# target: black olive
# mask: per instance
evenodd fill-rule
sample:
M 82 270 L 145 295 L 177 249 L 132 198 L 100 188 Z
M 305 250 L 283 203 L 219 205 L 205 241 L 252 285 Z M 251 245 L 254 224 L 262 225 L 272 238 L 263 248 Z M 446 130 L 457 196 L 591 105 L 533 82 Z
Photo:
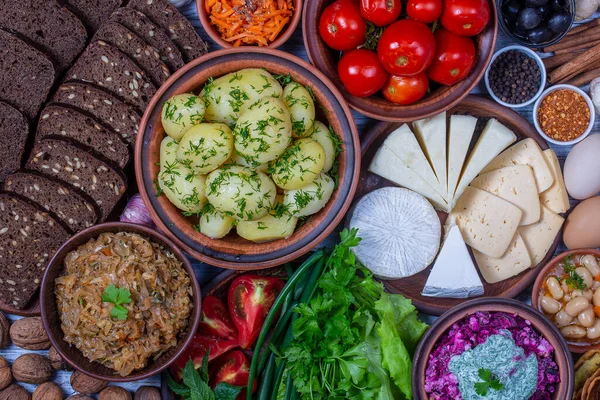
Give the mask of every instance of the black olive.
M 536 28 L 540 23 L 542 19 L 541 16 L 536 9 L 530 8 L 524 8 L 519 14 L 517 21 L 517 26 L 523 29 L 528 30 Z
M 508 21 L 516 21 L 518 17 L 519 12 L 521 11 L 522 7 L 521 3 L 517 0 L 509 0 L 509 1 L 505 3 L 502 9 L 503 14 Z
M 549 30 L 547 26 L 540 26 L 527 32 L 527 40 L 533 44 L 541 44 L 547 42 L 553 38 L 554 34 L 551 30 Z
M 566 12 L 558 12 L 550 17 L 548 21 L 548 26 L 551 31 L 558 33 L 562 33 L 569 29 L 571 22 L 571 15 Z
M 548 2 L 548 0 L 526 0 L 525 2 L 526 6 L 531 7 L 539 7 L 547 4 Z
M 550 6 L 552 11 L 561 11 L 566 9 L 566 1 L 564 0 L 550 0 Z
M 521 28 L 518 24 L 515 23 L 510 25 L 510 31 L 517 36 L 524 38 L 526 38 L 527 31 L 526 30 Z
M 537 8 L 538 13 L 539 13 L 543 20 L 544 19 L 545 19 L 547 15 L 548 11 L 548 5 L 544 5 Z

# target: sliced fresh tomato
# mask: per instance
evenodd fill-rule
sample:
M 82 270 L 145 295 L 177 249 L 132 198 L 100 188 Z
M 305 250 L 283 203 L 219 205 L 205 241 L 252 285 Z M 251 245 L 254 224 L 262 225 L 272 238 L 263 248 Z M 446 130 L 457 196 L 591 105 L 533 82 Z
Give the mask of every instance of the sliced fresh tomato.
M 363 44 L 365 40 L 366 32 L 366 23 L 361 15 L 360 8 L 357 1 L 353 0 L 338 0 L 326 7 L 321 16 L 319 23 L 319 29 L 320 35 L 327 45 L 333 49 L 343 51 L 353 49 Z
M 440 21 L 443 27 L 455 34 L 461 36 L 473 36 L 479 34 L 485 27 L 489 21 L 490 17 L 490 8 L 487 0 L 444 0 L 444 5 L 442 15 Z
M 442 0 L 408 0 L 407 9 L 407 13 L 409 17 L 417 21 L 420 21 L 426 23 L 431 23 L 438 19 L 441 16 L 443 7 Z
M 378 26 L 385 26 L 392 23 L 398 19 L 402 10 L 401 0 L 361 0 L 361 5 L 360 9 L 362 17 Z
M 240 346 L 244 349 L 249 348 L 256 340 L 265 321 L 267 315 L 276 298 L 283 288 L 286 283 L 279 278 L 249 274 L 245 274 L 235 279 L 230 285 L 228 295 L 228 304 L 230 313 L 233 321 L 239 332 L 238 339 Z
M 380 90 L 386 82 L 388 75 L 379 60 L 377 54 L 373 51 L 365 49 L 356 49 L 344 53 L 338 65 L 338 74 L 347 91 L 354 96 L 363 97 L 371 96 Z
M 171 365 L 171 373 L 174 378 L 178 380 L 182 379 L 182 371 L 186 364 L 191 359 L 197 369 L 202 365 L 202 361 L 208 350 L 210 350 L 208 360 L 209 362 L 237 347 L 238 343 L 237 339 L 230 340 L 226 340 L 214 337 L 199 335 L 201 334 L 195 334 L 190 345 L 186 349 L 182 355 Z
M 426 72 L 424 72 L 411 76 L 390 76 L 383 89 L 383 93 L 385 98 L 392 102 L 403 105 L 409 105 L 414 103 L 424 97 L 427 92 L 429 83 Z
M 247 387 L 249 378 L 250 364 L 244 353 L 239 350 L 235 350 L 223 355 L 214 361 L 209 366 L 209 382 L 211 387 L 213 388 L 220 383 L 224 382 L 234 386 L 238 386 Z M 238 396 L 237 399 L 242 399 L 246 397 L 246 391 L 244 388 Z M 253 394 L 256 390 L 257 386 L 256 380 L 253 381 Z
M 442 28 L 437 30 L 434 35 L 436 39 L 436 54 L 433 62 L 427 72 L 430 79 L 444 85 L 451 85 L 465 78 L 471 70 L 476 60 L 476 52 L 474 44 L 470 37 L 463 37 L 455 35 Z
M 226 307 L 221 300 L 214 296 L 207 296 L 202 301 L 202 314 L 197 333 L 208 336 L 213 336 L 225 339 L 237 339 L 237 331 L 231 320 L 230 315 Z

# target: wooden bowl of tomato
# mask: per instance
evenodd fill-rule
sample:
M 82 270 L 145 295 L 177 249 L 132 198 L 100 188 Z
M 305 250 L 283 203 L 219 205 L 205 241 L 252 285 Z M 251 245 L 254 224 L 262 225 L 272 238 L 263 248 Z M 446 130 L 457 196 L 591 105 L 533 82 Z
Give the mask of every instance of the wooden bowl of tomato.
M 498 31 L 497 11 L 493 0 L 408 0 L 408 3 L 398 0 L 315 0 L 306 3 L 303 18 L 303 33 L 308 56 L 313 64 L 333 81 L 352 108 L 374 119 L 395 122 L 406 122 L 429 117 L 449 109 L 470 93 L 481 79 L 493 55 Z

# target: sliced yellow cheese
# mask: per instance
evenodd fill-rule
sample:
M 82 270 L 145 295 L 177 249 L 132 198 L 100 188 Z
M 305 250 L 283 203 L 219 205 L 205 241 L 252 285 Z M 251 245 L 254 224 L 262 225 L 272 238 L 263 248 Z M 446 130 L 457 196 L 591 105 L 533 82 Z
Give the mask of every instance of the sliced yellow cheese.
M 472 181 L 495 157 L 516 140 L 516 135 L 509 129 L 494 119 L 490 119 L 483 130 L 468 159 L 454 195 L 452 201 L 449 201 L 451 210 L 454 204 L 458 201 L 465 189 Z
M 451 215 L 455 220 L 467 245 L 478 251 L 491 257 L 499 258 L 503 255 L 512 241 L 523 212 L 517 207 L 509 202 L 480 189 L 467 187 L 455 207 Z
M 528 138 L 519 142 L 502 153 L 486 166 L 482 171 L 482 173 L 513 165 L 529 165 L 533 170 L 539 194 L 550 188 L 554 181 L 554 177 L 548 163 L 539 146 L 533 139 Z
M 529 251 L 532 266 L 535 266 L 542 262 L 555 240 L 564 222 L 564 218 L 558 215 L 543 205 L 541 208 L 541 219 L 535 224 L 520 227 L 518 230 L 524 241 Z
M 370 171 L 394 183 L 414 191 L 429 199 L 438 210 L 446 210 L 447 204 L 443 198 L 426 182 L 411 169 L 406 166 L 401 159 L 396 156 L 384 143 L 377 152 L 372 161 L 369 167 Z
M 408 125 L 404 124 L 389 135 L 384 142 L 384 143 L 397 157 L 401 159 L 406 166 L 411 169 L 424 180 L 443 198 L 446 196 L 446 189 L 442 189 L 434 172 L 418 142 L 415 136 Z
M 551 187 L 542 193 L 540 195 L 540 200 L 542 204 L 558 214 L 566 212 L 570 209 L 570 203 L 559 161 L 555 153 L 552 149 L 548 149 L 542 152 L 547 160 L 553 174 L 554 181 Z
M 447 146 L 446 111 L 433 117 L 417 121 L 413 123 L 415 134 L 425 153 L 433 169 L 445 197 L 447 198 Z
M 540 219 L 540 203 L 532 169 L 527 165 L 516 165 L 488 172 L 479 176 L 472 181 L 471 186 L 484 190 L 507 201 L 516 206 L 523 212 L 521 220 L 519 224 L 521 226 L 533 224 Z
M 448 199 L 453 199 L 463 167 L 477 122 L 477 118 L 471 116 L 461 115 L 452 115 L 450 118 L 448 141 L 448 164 L 447 168 L 448 172 Z
M 531 267 L 531 260 L 525 244 L 518 232 L 516 232 L 506 252 L 500 257 L 496 258 L 487 256 L 475 250 L 473 252 L 474 257 L 481 273 L 485 280 L 491 284 L 502 281 L 517 275 Z

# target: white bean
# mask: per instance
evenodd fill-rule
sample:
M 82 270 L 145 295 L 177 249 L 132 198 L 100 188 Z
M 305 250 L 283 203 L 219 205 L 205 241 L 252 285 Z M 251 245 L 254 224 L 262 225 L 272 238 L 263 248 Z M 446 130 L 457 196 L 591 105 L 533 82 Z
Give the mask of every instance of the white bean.
M 592 286 L 592 290 L 593 288 L 594 290 L 600 287 L 600 281 L 594 280 L 594 282 Z
M 593 302 L 595 306 L 600 306 L 600 289 L 596 289 L 594 292 L 593 298 Z
M 542 297 L 541 302 L 541 307 L 543 311 L 549 314 L 555 314 L 560 310 L 562 306 L 560 302 L 549 296 L 546 295 Z
M 564 293 L 568 293 L 570 290 L 570 289 L 565 280 L 562 280 L 561 285 L 561 287 Z
M 564 337 L 569 338 L 582 338 L 587 335 L 587 330 L 581 326 L 579 325 L 570 325 L 561 329 L 561 332 Z
M 585 267 L 576 267 L 575 272 L 582 278 L 583 282 L 587 288 L 588 288 L 592 287 L 593 283 L 594 282 L 593 277 L 589 270 Z
M 585 297 L 577 297 L 567 303 L 565 307 L 565 311 L 570 315 L 573 317 L 577 316 L 577 315 L 588 307 L 590 303 L 589 302 Z
M 600 338 L 600 319 L 598 319 L 593 326 L 587 328 L 587 337 L 590 339 L 596 339 Z
M 580 289 L 576 289 L 571 292 L 572 299 L 573 298 L 580 297 L 583 297 L 583 291 L 579 290 Z
M 583 297 L 584 297 L 589 301 L 591 301 L 593 297 L 593 291 L 591 289 L 587 289 L 583 291 Z
M 562 289 L 560 284 L 556 278 L 556 277 L 552 276 L 547 279 L 546 283 L 549 291 L 553 298 L 557 300 L 561 299 L 564 295 L 564 291 Z
M 563 310 L 560 310 L 555 316 L 555 321 L 558 327 L 563 327 L 568 325 L 573 321 L 573 317 L 568 314 Z
M 572 298 L 571 294 L 568 293 L 564 295 L 563 300 L 563 301 L 568 302 L 572 300 Z
M 589 271 L 594 277 L 600 275 L 600 266 L 595 256 L 593 255 L 586 255 L 582 258 L 581 262 Z
M 587 328 L 587 327 L 591 327 L 596 321 L 594 310 L 591 306 L 589 308 L 581 312 L 578 316 L 578 320 L 581 325 Z

